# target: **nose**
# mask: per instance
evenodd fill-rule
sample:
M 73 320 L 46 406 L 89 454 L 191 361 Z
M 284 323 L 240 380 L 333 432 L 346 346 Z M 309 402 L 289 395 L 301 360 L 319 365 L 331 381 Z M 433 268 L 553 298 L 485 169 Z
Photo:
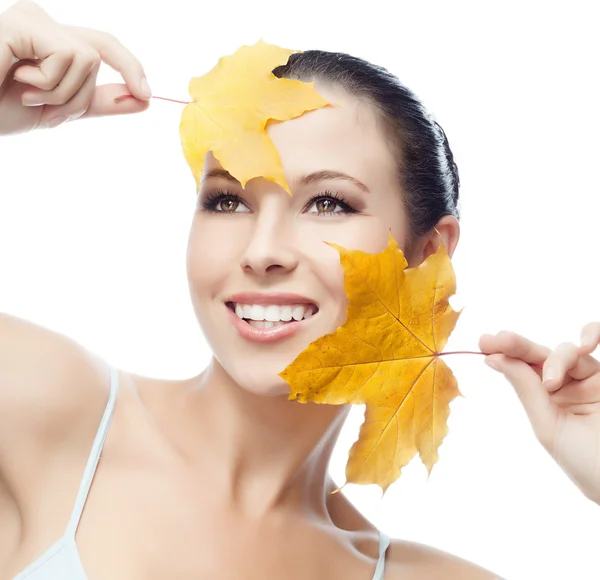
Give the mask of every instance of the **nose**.
M 256 219 L 248 245 L 241 258 L 240 266 L 244 271 L 260 276 L 279 273 L 288 273 L 294 270 L 298 264 L 298 255 L 294 245 L 294 228 L 281 211 L 275 211 L 274 207 L 263 209 Z

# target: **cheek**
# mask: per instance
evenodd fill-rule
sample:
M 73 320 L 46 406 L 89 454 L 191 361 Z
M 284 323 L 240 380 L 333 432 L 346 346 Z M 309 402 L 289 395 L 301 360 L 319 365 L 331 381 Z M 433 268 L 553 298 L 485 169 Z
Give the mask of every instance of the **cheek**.
M 222 281 L 240 261 L 240 256 L 244 245 L 242 233 L 239 228 L 230 227 L 225 223 L 215 223 L 215 221 L 196 218 L 192 225 L 188 241 L 186 264 L 189 282 L 194 294 L 213 296 L 222 286 Z
M 322 319 L 328 327 L 328 333 L 344 323 L 348 303 L 344 285 L 344 272 L 340 262 L 340 254 L 338 250 L 327 244 L 333 244 L 349 250 L 358 250 L 370 253 L 379 253 L 387 247 L 389 232 L 389 224 L 384 225 L 378 217 L 372 216 L 359 216 L 355 218 L 350 218 L 344 223 L 333 224 L 334 218 L 322 218 L 323 220 L 332 219 L 331 223 L 325 232 L 323 223 L 309 223 L 303 224 L 301 238 L 305 256 L 310 257 L 310 263 L 309 268 L 316 274 L 330 301 L 330 305 L 323 310 L 330 313 L 333 319 L 329 317 Z
M 329 312 L 335 313 L 334 329 L 345 321 L 347 300 L 344 285 L 344 273 L 340 261 L 340 255 L 337 249 L 322 242 L 335 244 L 349 250 L 358 250 L 373 254 L 382 252 L 387 248 L 390 231 L 402 248 L 406 234 L 406 229 L 402 220 L 402 215 L 399 211 L 395 220 L 390 220 L 390 214 L 389 210 L 375 213 L 377 214 L 351 217 L 344 223 L 333 224 L 333 218 L 322 218 L 323 220 L 332 219 L 332 225 L 324 232 L 322 223 L 308 222 L 302 226 L 303 232 L 301 236 L 306 254 L 311 257 L 312 266 L 335 305 Z
M 358 250 L 370 253 L 378 253 L 384 250 L 387 246 L 390 229 L 399 243 L 404 239 L 405 231 L 401 224 L 393 223 L 383 214 L 373 214 L 348 217 L 344 222 L 333 223 L 336 218 L 317 218 L 324 220 L 331 220 L 331 224 L 325 231 L 321 223 L 309 222 L 303 226 L 303 233 L 299 239 L 315 241 L 313 242 L 304 242 L 311 245 L 307 249 L 309 253 L 330 266 L 333 260 L 339 267 L 339 252 L 325 243 L 335 244 L 349 250 Z

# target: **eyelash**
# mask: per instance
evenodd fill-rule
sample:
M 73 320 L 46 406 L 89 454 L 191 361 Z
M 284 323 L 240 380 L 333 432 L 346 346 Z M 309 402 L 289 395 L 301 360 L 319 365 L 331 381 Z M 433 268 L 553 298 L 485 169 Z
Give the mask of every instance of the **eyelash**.
M 329 190 L 325 190 L 311 198 L 305 207 L 309 208 L 318 201 L 328 199 L 334 200 L 343 210 L 339 212 L 322 212 L 315 214 L 321 217 L 329 215 L 348 214 L 358 213 L 358 211 L 352 207 L 346 198 L 341 194 Z M 225 200 L 237 201 L 245 205 L 244 200 L 238 195 L 225 190 L 217 190 L 207 194 L 200 204 L 204 211 L 215 213 L 235 213 L 237 212 L 223 211 L 215 209 L 218 203 Z

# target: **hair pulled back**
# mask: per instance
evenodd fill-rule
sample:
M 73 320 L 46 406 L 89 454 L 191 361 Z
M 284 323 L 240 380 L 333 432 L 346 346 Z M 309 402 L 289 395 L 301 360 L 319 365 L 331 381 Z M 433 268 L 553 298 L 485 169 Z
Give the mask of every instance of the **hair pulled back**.
M 403 85 L 399 79 L 384 68 L 347 54 L 315 50 L 292 54 L 287 63 L 272 70 L 274 76 L 308 82 L 319 80 L 333 83 L 342 87 L 350 94 L 367 101 L 374 107 L 383 123 L 386 135 L 397 158 L 397 172 L 400 185 L 404 193 L 403 200 L 412 236 L 420 237 L 430 232 L 444 214 L 459 217 L 458 206 L 460 181 L 458 170 L 445 132 L 412 91 Z

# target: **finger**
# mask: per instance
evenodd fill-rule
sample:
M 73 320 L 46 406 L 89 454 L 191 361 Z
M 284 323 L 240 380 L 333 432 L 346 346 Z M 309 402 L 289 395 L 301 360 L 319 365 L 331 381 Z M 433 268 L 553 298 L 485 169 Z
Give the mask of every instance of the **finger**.
M 41 126 L 46 125 L 52 121 L 62 119 L 63 122 L 75 120 L 85 114 L 89 107 L 94 95 L 99 68 L 99 64 L 92 69 L 76 95 L 66 103 L 59 106 L 46 106 L 40 124 Z M 57 127 L 56 122 L 50 126 Z
M 2 86 L 8 78 L 8 74 L 13 68 L 13 67 L 18 60 L 8 45 L 9 44 L 0 44 L 0 86 Z
M 521 360 L 511 358 L 498 354 L 494 354 L 486 357 L 486 363 L 505 375 L 514 388 L 520 400 L 536 434 L 541 443 L 546 447 L 551 445 L 551 438 L 560 410 L 550 401 L 550 396 L 542 384 L 540 377 L 529 365 Z
M 23 96 L 24 103 L 33 100 L 44 104 L 58 106 L 67 103 L 81 88 L 93 69 L 100 66 L 100 55 L 91 49 L 84 52 L 77 52 L 63 77 L 53 90 L 45 91 L 27 91 Z M 40 70 L 40 78 L 46 78 L 45 72 Z
M 582 380 L 592 375 L 600 369 L 600 363 L 592 357 L 588 355 L 580 355 L 579 349 L 575 344 L 569 343 L 563 343 L 550 353 L 544 365 L 543 372 L 543 382 L 545 387 L 551 392 L 555 391 L 561 388 L 566 375 L 577 380 Z
M 90 106 L 80 119 L 113 115 L 129 114 L 141 112 L 147 110 L 150 105 L 150 100 L 125 99 L 117 102 L 117 98 L 123 96 L 127 91 L 127 87 L 122 84 L 111 84 L 107 85 L 96 86 L 94 92 Z
M 77 52 L 80 48 L 77 37 L 69 38 L 60 26 L 39 26 L 32 22 L 31 38 L 30 42 L 22 42 L 12 43 L 11 49 L 16 57 L 30 61 L 29 65 L 21 66 L 15 72 L 15 80 L 22 83 L 29 84 L 44 91 L 52 90 L 58 85 L 74 59 Z M 83 49 L 90 50 L 88 46 L 81 43 Z
M 104 32 L 83 27 L 69 26 L 68 28 L 77 34 L 81 36 L 96 49 L 105 63 L 121 74 L 130 93 L 138 99 L 147 100 L 151 98 L 151 93 L 148 87 L 143 67 L 140 61 L 124 46 L 113 36 Z
M 479 342 L 479 346 L 482 351 L 489 354 L 500 353 L 512 358 L 516 358 L 529 363 L 539 364 L 544 362 L 551 351 L 548 347 L 535 343 L 520 335 L 512 332 L 502 331 L 495 335 L 482 335 Z
M 600 377 L 593 375 L 581 381 L 573 381 L 564 386 L 559 390 L 551 394 L 551 401 L 556 404 L 562 407 L 568 407 L 574 405 L 596 405 L 600 404 Z
M 74 55 L 73 50 L 64 50 L 55 52 L 36 65 L 25 65 L 21 66 L 15 71 L 14 78 L 19 82 L 30 85 L 44 91 L 49 91 L 54 89 L 58 85 L 73 61 Z M 35 94 L 34 90 L 27 93 Z
M 484 334 L 480 336 L 478 344 L 480 350 L 485 353 L 494 353 L 499 352 L 499 348 L 497 344 L 497 340 L 495 336 L 490 334 Z
M 580 352 L 586 354 L 591 354 L 600 343 L 600 322 L 591 322 L 584 326 L 581 332 L 581 343 Z

